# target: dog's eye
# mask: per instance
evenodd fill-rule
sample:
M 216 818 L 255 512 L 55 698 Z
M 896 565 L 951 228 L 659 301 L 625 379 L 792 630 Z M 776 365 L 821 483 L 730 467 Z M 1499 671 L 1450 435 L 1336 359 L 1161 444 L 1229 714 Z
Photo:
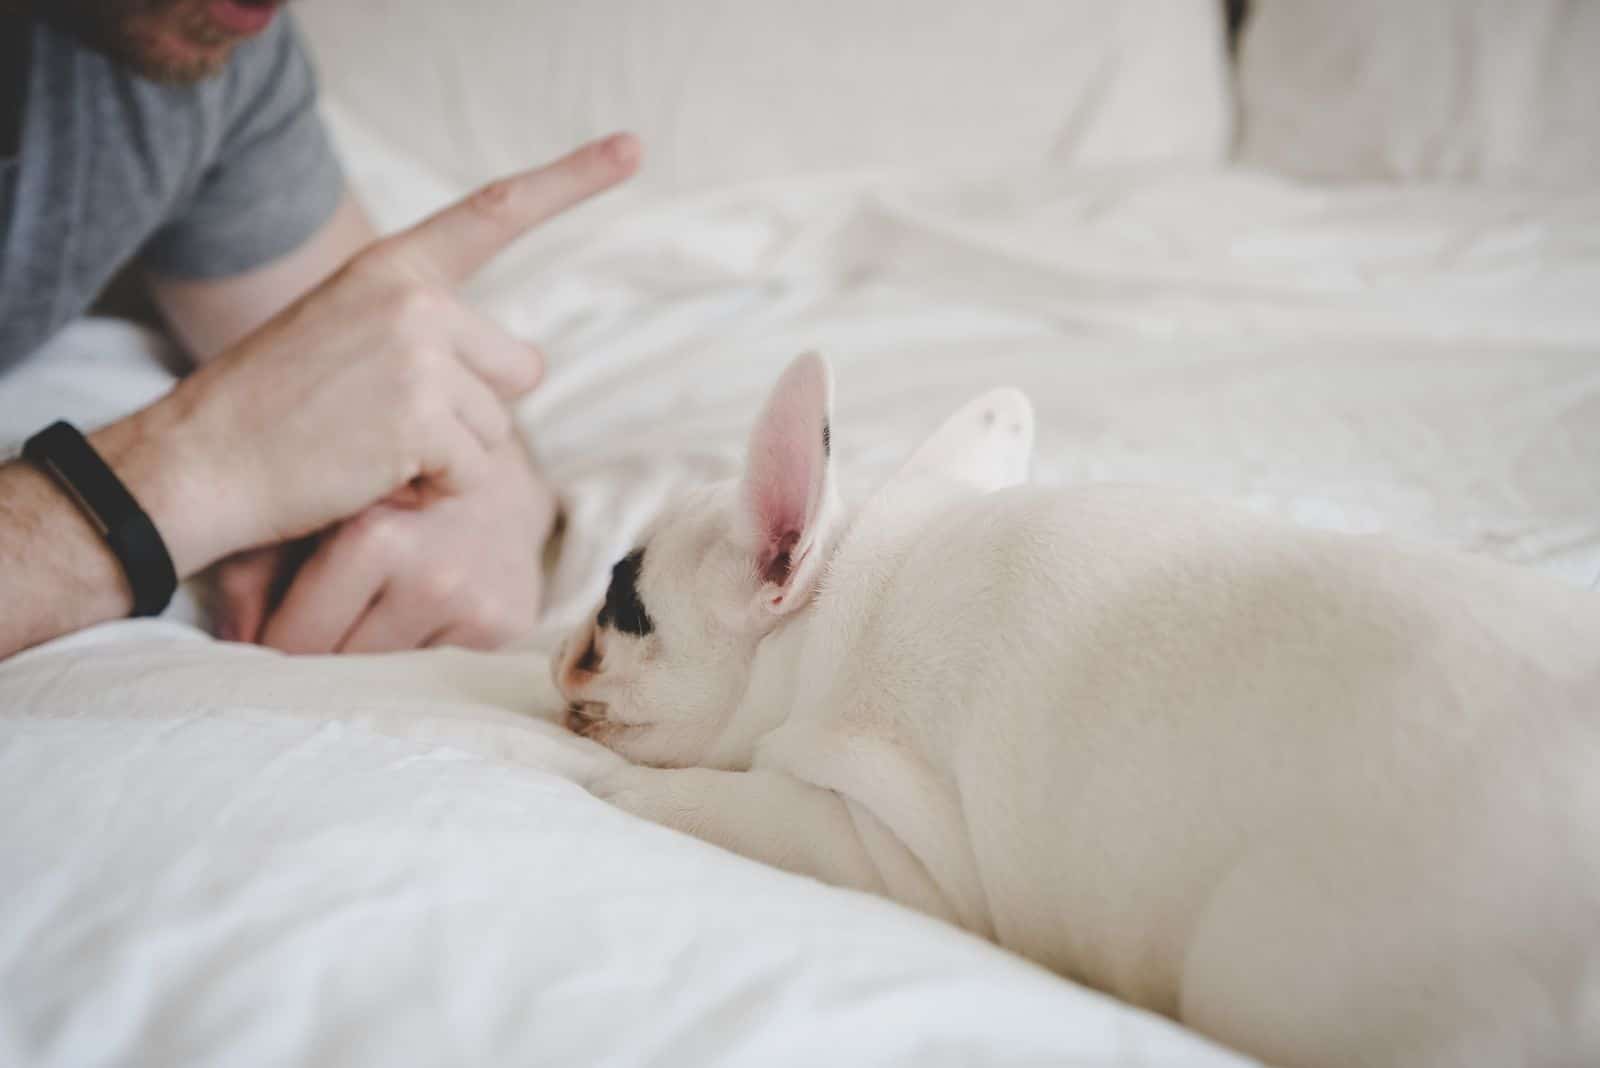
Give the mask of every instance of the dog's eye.
M 614 566 L 604 603 L 597 618 L 599 627 L 613 627 L 622 632 L 642 637 L 654 632 L 654 624 L 640 597 L 638 582 L 645 551 L 641 547 L 628 554 Z

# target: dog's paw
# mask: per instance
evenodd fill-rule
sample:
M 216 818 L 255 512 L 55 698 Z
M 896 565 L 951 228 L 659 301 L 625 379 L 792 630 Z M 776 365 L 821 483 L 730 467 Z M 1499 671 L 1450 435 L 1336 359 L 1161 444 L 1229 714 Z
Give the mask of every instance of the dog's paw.
M 585 786 L 591 795 L 624 811 L 651 819 L 652 804 L 650 799 L 659 795 L 659 790 L 654 789 L 654 785 L 661 772 L 657 769 L 645 768 L 629 764 L 608 769 L 593 777 Z

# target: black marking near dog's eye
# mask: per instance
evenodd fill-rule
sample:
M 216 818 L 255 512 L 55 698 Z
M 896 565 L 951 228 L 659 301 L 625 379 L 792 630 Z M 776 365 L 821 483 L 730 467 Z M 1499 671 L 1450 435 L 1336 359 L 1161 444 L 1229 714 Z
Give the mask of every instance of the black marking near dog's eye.
M 640 598 L 638 583 L 644 552 L 642 548 L 630 553 L 614 565 L 603 605 L 597 617 L 599 627 L 613 627 L 622 632 L 643 637 L 653 632 L 654 624 Z
M 831 456 L 831 433 L 830 422 L 825 420 L 822 427 L 822 443 L 825 457 Z

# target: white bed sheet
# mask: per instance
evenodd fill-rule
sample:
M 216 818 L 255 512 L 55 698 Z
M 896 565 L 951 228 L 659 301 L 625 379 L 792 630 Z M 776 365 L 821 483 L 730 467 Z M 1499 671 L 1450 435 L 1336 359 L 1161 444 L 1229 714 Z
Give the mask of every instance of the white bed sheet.
M 190 629 L 165 622 L 111 625 L 25 655 L 4 666 L 0 752 L 0 1065 L 72 1068 L 106 1065 L 1020 1065 L 1232 1066 L 1245 1063 L 1166 1023 L 1069 984 L 961 932 L 879 900 L 770 870 L 607 808 L 564 778 L 610 755 L 518 712 L 544 668 L 540 659 L 445 652 L 385 658 L 299 660 L 212 642 Z
M 1172 1026 L 1106 1001 L 897 908 L 764 869 L 607 810 L 564 780 L 598 753 L 518 714 L 544 689 L 542 658 L 423 654 L 350 661 L 292 660 L 208 642 L 168 623 L 105 626 L 0 665 L 0 1063 L 861 1063 L 1218 1064 L 1230 1061 Z M 613 205 L 514 251 L 475 291 L 489 308 L 552 351 L 550 380 L 519 412 L 542 458 L 563 482 L 571 518 L 541 645 L 592 602 L 605 569 L 676 486 L 733 469 L 748 420 L 779 366 L 803 347 L 826 351 L 838 368 L 837 456 L 864 480 L 883 471 L 960 400 L 995 383 L 1024 386 L 1040 409 L 1038 478 L 1139 480 L 1211 490 L 1314 525 L 1404 533 L 1525 564 L 1586 587 L 1600 569 L 1600 201 L 1437 190 L 1323 192 L 1248 173 L 939 181 L 880 175 L 743 187 L 682 201 Z M 384 222 L 400 223 L 431 207 L 442 186 L 425 174 L 390 165 L 365 189 Z M 62 338 L 62 360 L 104 351 L 115 328 L 92 324 Z M 0 407 L 31 421 L 49 400 Z

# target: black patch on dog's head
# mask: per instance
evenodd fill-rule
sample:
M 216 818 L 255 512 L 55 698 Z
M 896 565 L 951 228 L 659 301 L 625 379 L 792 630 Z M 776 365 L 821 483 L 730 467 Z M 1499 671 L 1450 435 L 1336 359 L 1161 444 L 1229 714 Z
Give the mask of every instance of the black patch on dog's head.
M 822 427 L 822 441 L 825 458 L 831 456 L 831 431 L 830 422 L 825 420 Z
M 654 624 L 640 598 L 638 582 L 645 549 L 639 548 L 628 554 L 614 566 L 604 603 L 597 617 L 597 624 L 602 628 L 612 626 L 622 632 L 643 637 L 653 632 Z

